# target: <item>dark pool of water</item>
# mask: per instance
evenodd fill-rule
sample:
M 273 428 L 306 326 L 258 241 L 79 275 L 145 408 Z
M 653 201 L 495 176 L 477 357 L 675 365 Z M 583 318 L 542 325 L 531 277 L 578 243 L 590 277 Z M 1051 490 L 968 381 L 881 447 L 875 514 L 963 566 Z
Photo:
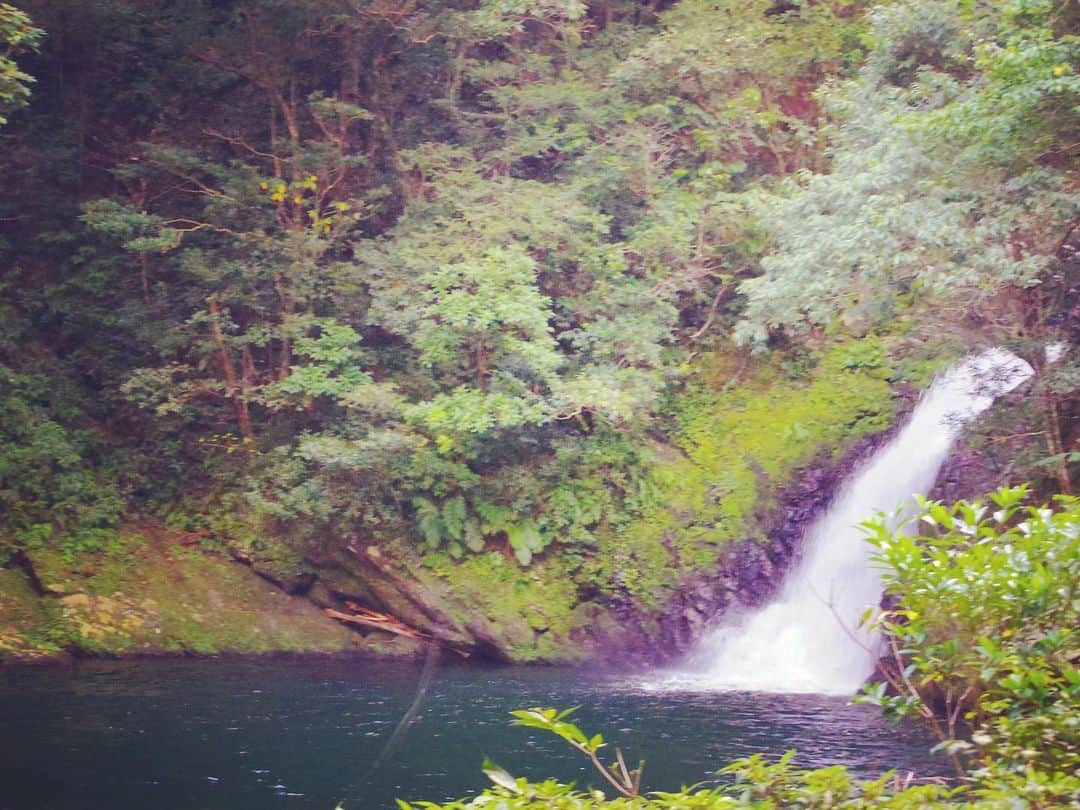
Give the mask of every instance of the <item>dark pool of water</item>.
M 845 699 L 739 693 L 678 694 L 648 691 L 632 679 L 582 670 L 440 666 L 400 744 L 371 769 L 415 695 L 418 667 L 342 660 L 182 660 L 84 663 L 68 668 L 0 668 L 0 808 L 14 810 L 250 810 L 271 808 L 331 810 L 339 800 L 350 810 L 393 807 L 393 797 L 439 800 L 475 793 L 486 784 L 479 766 L 486 755 L 517 775 L 560 778 L 588 785 L 599 781 L 563 743 L 542 733 L 509 726 L 509 710 L 533 706 L 580 706 L 578 724 L 620 744 L 630 759 L 646 758 L 645 784 L 655 790 L 706 779 L 722 762 L 759 751 L 775 756 L 796 747 L 805 766 L 845 763 L 866 776 L 897 766 L 926 774 L 943 772 L 943 765 L 927 753 L 931 742 L 916 729 L 888 726 L 870 708 L 847 705 Z

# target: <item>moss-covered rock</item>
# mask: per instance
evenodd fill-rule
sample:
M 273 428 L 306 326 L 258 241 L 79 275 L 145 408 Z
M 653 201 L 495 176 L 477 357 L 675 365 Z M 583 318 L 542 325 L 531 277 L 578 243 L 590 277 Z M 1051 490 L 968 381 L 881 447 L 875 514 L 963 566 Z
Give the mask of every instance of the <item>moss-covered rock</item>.
M 24 570 L 18 567 L 0 568 L 0 660 L 5 658 L 36 659 L 55 656 L 63 650 L 63 639 L 54 623 L 54 615 L 45 601 L 41 599 Z
M 316 653 L 365 650 L 377 654 L 415 654 L 416 647 L 377 633 L 365 637 L 328 618 L 308 600 L 289 595 L 228 556 L 183 543 L 182 536 L 154 526 L 144 525 L 128 530 L 123 554 L 86 554 L 69 563 L 58 553 L 41 548 L 27 554 L 28 563 L 44 592 L 39 596 L 24 570 L 0 570 L 0 656 L 24 658 L 68 649 L 80 654 L 103 655 L 182 653 L 262 653 L 282 651 Z
M 689 572 L 713 569 L 724 545 L 749 537 L 763 540 L 760 517 L 774 508 L 780 494 L 804 465 L 840 457 L 864 436 L 883 431 L 892 424 L 896 411 L 884 349 L 875 338 L 841 343 L 827 352 L 805 378 L 790 379 L 776 361 L 747 371 L 738 380 L 734 357 L 720 354 L 701 370 L 707 385 L 679 403 L 679 455 L 655 465 L 653 475 L 654 498 L 645 516 L 616 536 L 609 537 L 601 557 L 608 567 L 606 574 L 637 599 L 653 603 Z
M 229 549 L 234 558 L 250 567 L 260 576 L 275 584 L 288 593 L 293 594 L 302 594 L 307 592 L 317 579 L 317 575 L 302 555 L 282 540 L 262 531 L 258 536 L 234 538 L 229 545 Z
M 557 556 L 535 562 L 530 568 L 523 568 L 509 555 L 491 551 L 464 558 L 461 562 L 455 562 L 443 555 L 428 555 L 426 562 L 432 572 L 452 585 L 452 590 L 464 610 L 467 606 L 485 622 L 491 635 L 508 658 L 518 661 L 574 661 L 586 657 L 586 652 L 571 641 L 571 633 L 581 627 L 581 616 L 574 611 L 578 600 L 578 587 L 563 559 Z

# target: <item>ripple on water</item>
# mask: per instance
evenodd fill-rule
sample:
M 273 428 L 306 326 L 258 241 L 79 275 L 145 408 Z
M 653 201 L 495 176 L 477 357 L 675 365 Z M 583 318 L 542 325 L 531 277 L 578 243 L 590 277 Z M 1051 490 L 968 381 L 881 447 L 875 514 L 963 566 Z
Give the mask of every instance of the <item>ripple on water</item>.
M 941 774 L 945 767 L 927 754 L 931 743 L 914 729 L 887 727 L 873 710 L 836 697 L 658 689 L 642 679 L 546 668 L 489 670 L 448 667 L 438 671 L 413 723 L 390 752 L 385 748 L 413 696 L 419 673 L 410 666 L 334 661 L 224 661 L 97 662 L 66 669 L 0 670 L 0 734 L 10 775 L 5 782 L 5 799 L 13 807 L 79 807 L 84 810 L 153 806 L 158 810 L 258 810 L 287 801 L 290 808 L 393 807 L 393 797 L 437 799 L 474 793 L 486 784 L 479 767 L 487 755 L 515 774 L 537 778 L 552 776 L 586 785 L 596 779 L 576 754 L 552 736 L 509 725 L 509 710 L 531 706 L 581 706 L 575 718 L 582 727 L 618 744 L 631 759 L 646 759 L 646 784 L 653 789 L 668 789 L 706 779 L 723 762 L 760 751 L 775 757 L 795 746 L 803 766 L 848 763 L 859 775 L 872 776 L 894 765 L 928 774 Z

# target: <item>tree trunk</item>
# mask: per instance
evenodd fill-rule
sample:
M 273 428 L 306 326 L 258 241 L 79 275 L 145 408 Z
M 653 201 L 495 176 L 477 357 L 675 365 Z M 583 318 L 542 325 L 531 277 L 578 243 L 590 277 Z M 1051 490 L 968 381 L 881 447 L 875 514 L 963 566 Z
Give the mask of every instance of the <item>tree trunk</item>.
M 234 365 L 226 347 L 220 321 L 220 311 L 219 304 L 216 298 L 211 298 L 209 302 L 209 309 L 211 314 L 212 336 L 219 353 L 219 357 L 226 382 L 229 397 L 233 404 L 234 414 L 239 428 L 244 439 L 250 441 L 254 439 L 247 406 L 241 384 L 238 379 Z

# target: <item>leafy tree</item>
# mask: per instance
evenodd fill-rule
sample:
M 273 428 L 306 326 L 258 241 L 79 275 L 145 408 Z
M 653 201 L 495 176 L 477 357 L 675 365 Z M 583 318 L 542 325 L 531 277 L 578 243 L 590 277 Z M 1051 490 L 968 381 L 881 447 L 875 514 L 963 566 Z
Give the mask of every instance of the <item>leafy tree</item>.
M 993 12 L 934 0 L 911 0 L 878 9 L 870 15 L 876 44 L 858 78 L 823 94 L 837 121 L 831 170 L 792 182 L 787 198 L 773 199 L 767 222 L 777 247 L 764 263 L 765 275 L 742 284 L 750 302 L 741 333 L 743 340 L 763 340 L 768 329 L 828 324 L 842 312 L 856 310 L 878 321 L 894 311 L 898 297 L 911 290 L 935 296 L 935 305 L 960 300 L 958 289 L 988 303 L 1004 290 L 1025 291 L 1053 279 L 1064 257 L 1060 252 L 1075 228 L 1076 202 L 1065 191 L 1067 172 L 1048 158 L 1067 148 L 1070 113 L 1079 86 L 1068 65 L 1075 60 L 1075 37 L 1052 33 L 1059 14 L 1051 3 L 1006 4 Z M 1024 103 L 999 104 L 1015 94 Z
M 27 105 L 30 95 L 29 85 L 35 80 L 19 68 L 14 58 L 29 51 L 36 51 L 44 34 L 42 30 L 33 25 L 29 16 L 25 13 L 7 3 L 1 3 L 0 8 L 0 59 L 0 125 L 7 123 L 6 115 Z
M 1078 80 L 1074 73 L 1078 42 L 1067 26 L 1067 10 L 1051 2 L 1012 2 L 993 6 L 922 0 L 906 0 L 870 12 L 872 49 L 857 79 L 825 89 L 820 96 L 835 119 L 830 171 L 800 176 L 762 204 L 763 223 L 773 239 L 773 249 L 762 261 L 763 275 L 741 282 L 748 306 L 735 335 L 739 341 L 761 345 L 778 332 L 796 336 L 845 324 L 856 331 L 902 317 L 911 309 L 921 318 L 962 325 L 1015 348 L 1037 370 L 1047 450 L 1061 491 L 1071 491 L 1068 457 L 1074 437 L 1061 427 L 1075 407 L 1076 387 L 1048 386 L 1041 380 L 1049 344 L 1074 342 L 1068 315 L 1075 307 L 1076 228 L 1080 211 L 1072 185 Z
M 66 552 L 103 548 L 114 536 L 110 530 L 124 514 L 126 504 L 114 470 L 99 462 L 108 454 L 99 437 L 86 427 L 71 424 L 72 413 L 56 400 L 71 394 L 58 392 L 54 381 L 45 374 L 20 373 L 0 362 L 0 512 L 0 556 L 53 542 Z

